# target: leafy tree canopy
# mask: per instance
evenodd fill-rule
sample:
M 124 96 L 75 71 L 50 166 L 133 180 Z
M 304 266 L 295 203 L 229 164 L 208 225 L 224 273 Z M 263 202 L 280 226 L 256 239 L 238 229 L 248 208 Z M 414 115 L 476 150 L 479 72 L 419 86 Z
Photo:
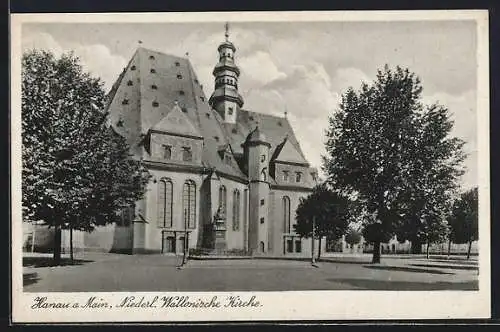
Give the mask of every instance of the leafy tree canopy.
M 323 168 L 328 177 L 329 184 L 346 194 L 356 198 L 359 204 L 363 205 L 367 216 L 364 220 L 366 239 L 377 244 L 397 233 L 404 238 L 416 238 L 425 227 L 421 226 L 421 220 L 437 220 L 445 208 L 441 202 L 448 202 L 452 191 L 457 188 L 457 179 L 463 172 L 461 164 L 464 158 L 462 140 L 449 137 L 453 124 L 445 107 L 437 105 L 426 106 L 421 102 L 422 86 L 418 77 L 407 69 L 397 67 L 392 71 L 387 65 L 383 70 L 379 70 L 375 81 L 370 85 L 363 83 L 359 91 L 350 88 L 342 97 L 339 109 L 329 118 L 329 127 L 327 131 L 326 154 L 323 158 Z M 374 256 L 378 254 L 374 249 Z
M 82 70 L 78 58 L 71 54 L 66 54 L 57 59 L 50 52 L 33 50 L 22 55 L 22 168 L 23 218 L 27 221 L 43 220 L 46 224 L 90 231 L 96 226 L 114 221 L 118 210 L 130 205 L 142 197 L 149 175 L 139 161 L 131 158 L 126 141 L 106 125 L 105 98 L 102 82 Z
M 352 245 L 357 244 L 361 241 L 362 234 L 358 231 L 356 229 L 350 228 L 346 234 L 345 235 L 345 240 L 348 244 Z
M 295 229 L 296 233 L 304 237 L 312 237 L 312 223 L 314 218 L 315 228 L 315 237 L 328 237 L 334 239 L 338 239 L 343 235 L 347 228 L 350 220 L 349 205 L 349 200 L 333 191 L 324 183 L 316 186 L 311 194 L 305 199 L 301 199 L 298 207 L 296 211 L 296 220 Z
M 476 187 L 461 194 L 459 199 L 454 202 L 451 216 L 449 220 L 450 226 L 451 238 L 454 243 L 467 243 L 478 239 L 478 188 Z

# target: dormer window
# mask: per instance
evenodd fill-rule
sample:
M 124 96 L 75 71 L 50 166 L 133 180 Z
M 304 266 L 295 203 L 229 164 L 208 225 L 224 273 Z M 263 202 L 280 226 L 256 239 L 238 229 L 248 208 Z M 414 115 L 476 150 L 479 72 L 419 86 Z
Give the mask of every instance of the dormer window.
M 289 172 L 287 171 L 283 171 L 283 180 L 284 182 L 288 182 L 289 180 Z
M 172 151 L 172 146 L 168 145 L 163 145 L 163 158 L 167 160 L 169 160 L 171 159 Z
M 183 147 L 182 150 L 183 161 L 192 161 L 192 151 L 190 147 Z
M 231 156 L 227 153 L 225 153 L 224 158 L 226 164 L 231 164 Z
M 296 172 L 295 181 L 295 182 L 299 183 L 297 182 L 301 182 L 301 178 L 302 174 L 301 172 Z

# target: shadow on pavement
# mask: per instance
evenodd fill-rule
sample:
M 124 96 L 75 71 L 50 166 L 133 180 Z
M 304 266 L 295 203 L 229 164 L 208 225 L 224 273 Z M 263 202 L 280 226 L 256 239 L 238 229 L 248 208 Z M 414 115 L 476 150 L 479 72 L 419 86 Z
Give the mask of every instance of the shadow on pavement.
M 443 265 L 425 264 L 410 264 L 408 265 L 419 267 L 441 268 L 451 269 L 462 270 L 478 270 L 478 268 L 477 266 L 473 266 L 455 265 Z
M 23 286 L 27 286 L 35 283 L 39 281 L 38 275 L 35 271 L 34 273 L 24 273 L 23 276 Z
M 428 290 L 479 290 L 478 281 L 459 282 L 455 283 L 449 282 L 437 282 L 433 283 L 417 282 L 395 281 L 390 281 L 367 279 L 333 279 L 326 279 L 331 282 L 348 284 L 352 286 L 362 288 L 361 290 L 391 290 L 398 291 L 407 290 L 411 291 Z
M 397 266 L 388 266 L 368 265 L 364 265 L 365 268 L 381 270 L 395 271 L 410 272 L 424 273 L 437 274 L 448 274 L 450 275 L 455 273 L 440 271 L 442 270 L 432 269 L 424 269 L 407 267 Z
M 354 264 L 365 265 L 370 263 L 371 261 L 371 259 L 367 260 L 363 260 L 359 259 L 360 260 L 349 258 L 322 258 L 319 260 L 317 260 L 317 262 L 324 263 L 331 263 L 350 264 Z
M 23 257 L 23 267 L 31 267 L 35 268 L 56 266 L 53 261 L 52 257 Z M 75 259 L 72 263 L 69 258 L 61 258 L 61 263 L 57 266 L 78 265 L 84 265 L 82 264 L 93 262 L 92 260 Z
M 451 264 L 456 264 L 467 265 L 476 266 L 478 265 L 478 261 L 473 260 L 469 260 L 463 259 L 464 260 L 454 259 L 431 259 L 425 261 L 432 262 L 445 262 Z

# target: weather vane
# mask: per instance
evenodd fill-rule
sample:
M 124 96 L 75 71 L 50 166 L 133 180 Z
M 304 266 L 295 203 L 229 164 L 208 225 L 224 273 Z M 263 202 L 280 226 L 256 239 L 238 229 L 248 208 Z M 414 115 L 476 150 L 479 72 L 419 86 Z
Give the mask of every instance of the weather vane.
M 225 24 L 225 35 L 226 41 L 228 41 L 229 35 L 229 24 L 227 21 Z

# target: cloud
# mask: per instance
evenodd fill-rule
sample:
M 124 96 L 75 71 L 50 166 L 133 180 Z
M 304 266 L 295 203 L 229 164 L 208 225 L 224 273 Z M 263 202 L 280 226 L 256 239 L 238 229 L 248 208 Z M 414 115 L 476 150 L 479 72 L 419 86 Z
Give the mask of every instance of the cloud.
M 361 70 L 354 68 L 339 68 L 332 77 L 322 64 L 312 62 L 305 65 L 292 65 L 282 70 L 285 74 L 268 83 L 253 89 L 245 95 L 247 108 L 260 112 L 282 116 L 284 111 L 288 111 L 288 117 L 306 157 L 313 167 L 321 168 L 321 157 L 325 152 L 325 132 L 328 126 L 328 118 L 336 109 L 340 100 L 341 88 L 346 87 L 351 83 L 367 80 L 367 76 Z
M 362 83 L 369 83 L 373 80 L 369 76 L 360 69 L 351 67 L 345 68 L 340 68 L 336 70 L 335 79 L 336 77 L 335 83 L 335 87 L 339 93 L 344 93 L 350 86 L 356 90 L 360 87 Z
M 75 54 L 80 58 L 83 68 L 94 76 L 99 76 L 103 81 L 105 85 L 106 91 L 109 91 L 112 85 L 116 80 L 122 69 L 126 66 L 127 62 L 123 57 L 112 54 L 106 46 L 98 44 L 98 45 L 81 46 L 75 49 Z
M 265 84 L 273 81 L 277 79 L 285 78 L 287 76 L 279 70 L 277 66 L 274 62 L 269 53 L 261 51 L 258 51 L 245 57 L 239 59 L 239 65 L 242 69 L 242 73 L 247 76 L 245 78 L 250 81 L 254 81 L 258 84 Z
M 41 49 L 51 51 L 57 58 L 64 53 L 63 49 L 60 45 L 50 34 L 42 32 L 38 32 L 36 33 L 27 35 L 23 35 L 22 42 L 22 48 L 23 52 L 30 50 L 37 49 Z
M 22 45 L 23 51 L 34 49 L 41 49 L 51 51 L 56 57 L 60 57 L 63 53 L 67 53 L 73 51 L 76 56 L 81 60 L 81 64 L 84 70 L 88 72 L 95 77 L 100 77 L 103 81 L 106 91 L 108 91 L 117 78 L 121 71 L 125 66 L 127 62 L 124 57 L 111 53 L 108 47 L 101 44 L 81 45 L 68 43 L 63 45 L 54 39 L 50 34 L 43 32 L 36 32 L 23 36 Z

